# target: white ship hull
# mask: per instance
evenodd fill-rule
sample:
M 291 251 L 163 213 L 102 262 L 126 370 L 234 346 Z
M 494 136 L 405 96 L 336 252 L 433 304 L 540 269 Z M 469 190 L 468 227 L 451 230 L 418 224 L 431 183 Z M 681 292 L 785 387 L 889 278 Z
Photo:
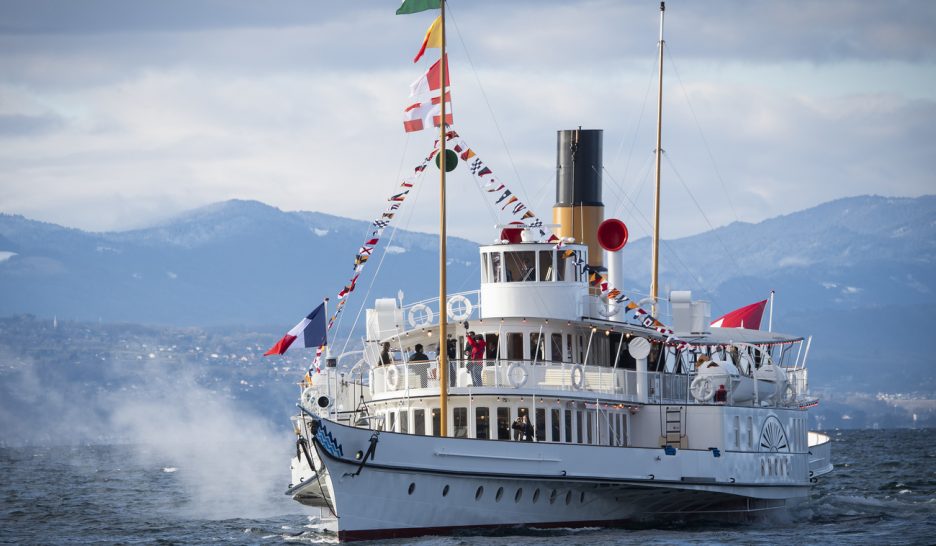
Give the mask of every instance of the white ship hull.
M 785 453 L 775 466 L 781 475 L 760 477 L 761 461 L 767 456 L 777 459 L 781 454 L 717 452 L 713 450 L 673 450 L 638 448 L 444 438 L 380 432 L 372 457 L 366 457 L 374 431 L 349 427 L 322 419 L 314 435 L 312 457 L 320 473 L 291 490 L 296 499 L 319 505 L 316 499 L 324 500 L 340 516 L 338 534 L 342 541 L 449 533 L 461 528 L 610 526 L 645 521 L 673 515 L 713 517 L 781 508 L 808 495 L 810 486 L 808 453 Z

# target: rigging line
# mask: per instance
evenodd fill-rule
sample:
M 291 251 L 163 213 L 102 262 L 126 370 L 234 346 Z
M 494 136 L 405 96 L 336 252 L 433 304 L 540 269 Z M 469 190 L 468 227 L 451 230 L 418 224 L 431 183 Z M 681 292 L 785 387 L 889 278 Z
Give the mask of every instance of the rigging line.
M 712 233 L 718 241 L 727 256 L 731 261 L 740 275 L 739 277 L 749 290 L 755 291 L 748 281 L 742 271 L 744 271 L 719 235 L 697 200 L 669 157 L 668 154 L 664 153 L 667 163 L 690 197 L 709 227 Z
M 671 266 L 673 265 L 668 254 L 670 254 L 682 268 L 701 291 L 711 300 L 714 306 L 714 300 L 712 292 L 705 287 L 700 278 L 698 278 L 691 268 L 685 264 L 672 246 L 665 240 L 661 239 L 660 242 L 667 254 L 661 253 L 664 262 Z M 643 221 L 643 227 L 649 231 L 652 231 L 652 225 L 648 219 L 636 208 L 636 204 L 632 202 L 634 210 L 637 213 L 636 218 Z M 613 175 L 605 169 L 606 174 L 614 181 Z
M 627 196 L 633 191 L 638 190 L 637 197 L 645 184 L 649 174 L 649 168 L 650 163 L 653 158 L 653 154 L 649 154 L 646 158 L 638 173 L 632 188 L 628 191 L 623 184 L 618 184 L 616 180 L 611 179 L 613 183 L 609 187 L 619 190 L 617 194 L 621 197 L 617 202 L 616 206 L 612 209 L 615 216 L 619 216 L 624 212 L 624 208 L 628 203 Z
M 365 307 L 368 298 L 387 254 L 386 250 L 392 242 L 398 228 L 398 224 L 393 224 L 390 236 L 383 247 L 383 251 L 375 272 L 371 277 L 370 283 L 353 322 L 345 338 L 345 342 L 342 349 L 342 353 L 346 352 L 354 330 L 358 324 L 361 313 Z M 406 153 L 410 139 L 410 135 L 406 135 L 404 146 L 394 183 L 396 188 L 403 176 Z M 414 201 L 418 196 L 422 188 L 422 184 L 419 184 L 423 177 L 425 170 L 414 177 L 416 181 L 414 185 L 416 191 L 413 196 Z M 336 325 L 336 337 L 343 322 L 344 316 L 343 312 Z M 372 226 L 368 224 L 368 231 L 364 232 L 366 238 Z M 411 217 L 414 209 L 411 208 L 410 213 L 408 218 Z M 351 292 L 344 297 L 351 298 Z M 405 220 L 408 224 L 409 219 Z
M 488 110 L 490 114 L 497 133 L 503 145 L 508 159 L 517 181 L 525 195 L 530 195 L 527 191 L 514 161 L 506 140 L 498 122 L 492 106 L 482 84 L 479 76 L 454 16 L 450 5 L 447 3 L 448 9 L 447 14 L 454 26 L 457 35 L 470 66 Z
M 731 198 L 726 184 L 721 174 L 707 139 L 690 100 L 688 93 L 683 83 L 677 66 L 670 51 L 672 47 L 671 45 L 666 51 L 683 93 L 692 116 L 716 175 L 725 194 L 728 203 L 736 220 L 740 222 L 739 216 Z
M 623 174 L 621 179 L 626 179 L 633 154 L 637 142 L 642 121 L 647 106 L 649 95 L 653 83 L 656 79 L 657 66 L 658 62 L 657 56 L 654 56 L 654 61 L 651 68 L 645 93 L 640 112 L 629 151 Z M 622 139 L 619 147 L 612 164 L 616 164 L 623 148 L 624 140 Z

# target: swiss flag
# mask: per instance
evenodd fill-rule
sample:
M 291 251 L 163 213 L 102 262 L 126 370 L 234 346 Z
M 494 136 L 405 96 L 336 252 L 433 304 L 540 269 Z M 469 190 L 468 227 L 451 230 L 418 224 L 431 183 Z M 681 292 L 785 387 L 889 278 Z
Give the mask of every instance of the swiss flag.
M 759 330 L 761 322 L 766 305 L 769 300 L 765 300 L 734 310 L 715 320 L 711 324 L 712 327 L 728 328 L 741 328 Z

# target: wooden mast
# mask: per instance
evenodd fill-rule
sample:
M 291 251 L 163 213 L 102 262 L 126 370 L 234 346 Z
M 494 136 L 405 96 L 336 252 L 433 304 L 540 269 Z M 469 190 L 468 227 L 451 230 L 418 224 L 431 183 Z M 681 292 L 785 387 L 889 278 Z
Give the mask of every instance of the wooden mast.
M 651 313 L 657 316 L 657 300 L 659 288 L 659 263 L 660 212 L 661 194 L 661 138 L 663 83 L 663 57 L 664 49 L 663 28 L 665 8 L 665 3 L 661 1 L 660 8 L 659 56 L 658 63 L 659 67 L 658 90 L 656 147 L 655 152 L 655 188 L 654 211 L 654 224 L 652 242 L 652 274 L 650 292 L 652 303 Z
M 439 348 L 438 353 L 440 393 L 440 434 L 443 438 L 448 435 L 447 406 L 448 368 L 447 341 L 447 316 L 446 307 L 447 301 L 446 274 L 446 134 L 446 64 L 445 11 L 445 0 L 440 0 L 441 26 L 440 113 L 440 131 L 439 158 L 440 180 L 440 228 L 439 297 Z

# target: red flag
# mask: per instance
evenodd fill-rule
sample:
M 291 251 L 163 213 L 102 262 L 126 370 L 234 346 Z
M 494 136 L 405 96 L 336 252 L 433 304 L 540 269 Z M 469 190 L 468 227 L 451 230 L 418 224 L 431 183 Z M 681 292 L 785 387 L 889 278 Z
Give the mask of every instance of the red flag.
M 759 329 L 765 308 L 768 300 L 765 300 L 734 310 L 715 320 L 711 323 L 711 327 L 732 328 Z

